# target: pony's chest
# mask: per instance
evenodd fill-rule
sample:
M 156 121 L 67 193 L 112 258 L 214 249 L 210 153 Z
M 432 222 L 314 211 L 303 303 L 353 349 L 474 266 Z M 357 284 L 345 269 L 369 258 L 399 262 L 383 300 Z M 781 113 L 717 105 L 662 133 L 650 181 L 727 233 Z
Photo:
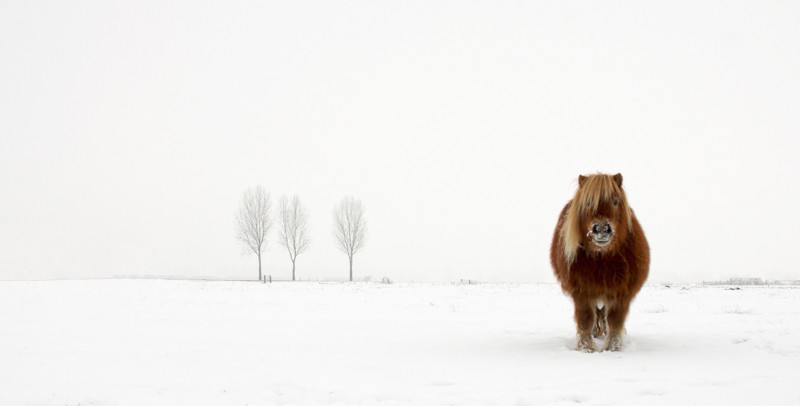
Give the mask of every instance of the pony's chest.
M 577 266 L 583 269 L 582 275 L 590 275 L 594 277 L 598 277 L 614 275 L 618 276 L 621 274 L 627 273 L 628 269 L 627 262 L 623 256 L 619 255 L 613 255 L 615 256 L 599 257 L 594 257 L 584 256 Z

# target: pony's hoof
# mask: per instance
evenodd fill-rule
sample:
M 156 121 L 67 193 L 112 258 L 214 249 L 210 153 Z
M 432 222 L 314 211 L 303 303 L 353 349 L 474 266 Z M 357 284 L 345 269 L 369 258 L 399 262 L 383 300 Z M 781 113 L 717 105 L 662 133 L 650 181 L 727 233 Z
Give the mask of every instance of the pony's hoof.
M 596 349 L 593 341 L 590 337 L 589 339 L 579 339 L 578 343 L 577 344 L 576 350 L 579 351 L 587 353 L 592 353 L 596 351 Z
M 605 350 L 615 352 L 621 351 L 623 347 L 622 340 L 623 339 L 619 336 L 610 336 L 608 342 L 607 342 Z

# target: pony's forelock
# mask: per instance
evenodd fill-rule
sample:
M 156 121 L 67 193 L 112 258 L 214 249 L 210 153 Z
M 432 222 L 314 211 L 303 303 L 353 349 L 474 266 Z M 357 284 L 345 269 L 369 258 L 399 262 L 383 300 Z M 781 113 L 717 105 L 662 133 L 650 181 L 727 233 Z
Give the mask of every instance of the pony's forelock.
M 594 214 L 602 202 L 609 201 L 616 197 L 619 201 L 619 207 L 622 211 L 623 221 L 627 223 L 628 231 L 632 231 L 632 213 L 623 189 L 614 179 L 613 175 L 600 174 L 586 175 L 580 182 L 580 185 L 573 198 L 564 220 L 563 226 L 560 232 L 563 242 L 564 254 L 568 269 L 576 258 L 584 233 L 581 229 L 581 219 Z

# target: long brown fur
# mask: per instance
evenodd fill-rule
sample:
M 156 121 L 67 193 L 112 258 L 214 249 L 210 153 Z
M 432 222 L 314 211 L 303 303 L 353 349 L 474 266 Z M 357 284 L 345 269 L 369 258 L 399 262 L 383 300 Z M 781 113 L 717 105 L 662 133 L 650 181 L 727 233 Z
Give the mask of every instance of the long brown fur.
M 572 200 L 562 209 L 554 233 L 550 253 L 551 264 L 564 292 L 572 297 L 575 307 L 575 318 L 578 334 L 578 350 L 596 351 L 592 336 L 599 337 L 607 334 L 604 350 L 621 350 L 624 324 L 631 302 L 646 280 L 649 270 L 649 247 L 643 231 L 628 203 L 622 184 L 622 175 L 595 174 L 586 176 L 579 176 L 579 186 Z M 614 232 L 611 242 L 606 246 L 595 245 L 587 232 L 599 218 L 613 225 Z

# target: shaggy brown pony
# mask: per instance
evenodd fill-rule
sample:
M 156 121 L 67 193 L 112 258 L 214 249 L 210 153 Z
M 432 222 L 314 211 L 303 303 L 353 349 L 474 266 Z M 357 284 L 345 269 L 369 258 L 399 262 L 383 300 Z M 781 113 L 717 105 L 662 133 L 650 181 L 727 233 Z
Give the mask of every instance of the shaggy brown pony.
M 593 338 L 607 335 L 604 350 L 621 351 L 624 325 L 631 301 L 641 288 L 647 278 L 649 269 L 649 247 L 643 231 L 632 211 L 622 188 L 622 175 L 597 174 L 578 177 L 578 189 L 572 199 L 562 210 L 555 229 L 550 254 L 551 264 L 564 292 L 570 295 L 574 302 L 578 338 L 577 349 L 589 352 L 596 350 Z

